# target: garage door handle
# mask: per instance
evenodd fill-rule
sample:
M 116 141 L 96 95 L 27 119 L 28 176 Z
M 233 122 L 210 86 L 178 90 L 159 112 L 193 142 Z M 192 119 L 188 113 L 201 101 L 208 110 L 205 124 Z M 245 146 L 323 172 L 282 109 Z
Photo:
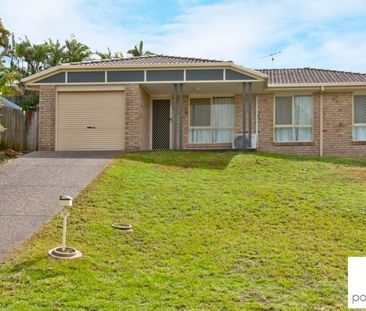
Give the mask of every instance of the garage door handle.
M 95 129 L 97 127 L 93 126 L 87 126 L 87 129 Z

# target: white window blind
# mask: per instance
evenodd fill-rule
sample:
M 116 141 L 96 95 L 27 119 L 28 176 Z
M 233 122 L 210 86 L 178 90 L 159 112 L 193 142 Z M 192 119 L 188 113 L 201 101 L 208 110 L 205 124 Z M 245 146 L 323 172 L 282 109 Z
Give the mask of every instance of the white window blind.
M 357 95 L 355 96 L 354 97 L 353 118 L 353 140 L 356 141 L 366 141 L 366 95 Z
M 190 100 L 190 118 L 189 141 L 191 143 L 199 143 L 203 144 L 210 143 L 230 143 L 232 139 L 234 124 L 234 102 L 233 98 L 221 97 L 215 98 L 195 98 Z
M 275 119 L 274 138 L 276 142 L 308 142 L 312 141 L 312 96 L 280 96 L 275 98 Z

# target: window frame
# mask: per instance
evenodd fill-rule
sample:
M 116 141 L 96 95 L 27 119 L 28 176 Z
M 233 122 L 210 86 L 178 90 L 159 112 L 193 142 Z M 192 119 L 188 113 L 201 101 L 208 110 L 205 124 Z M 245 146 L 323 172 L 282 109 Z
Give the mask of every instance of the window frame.
M 354 102 L 355 96 L 365 96 L 366 98 L 366 93 L 354 93 L 356 94 L 352 94 L 352 141 L 355 142 L 365 142 L 366 140 L 365 138 L 364 140 L 360 139 L 358 140 L 354 139 L 354 131 L 355 127 L 365 127 L 366 129 L 366 123 L 355 123 L 355 100 Z
M 194 142 L 190 141 L 190 130 L 195 129 L 200 130 L 198 129 L 205 130 L 232 130 L 234 133 L 235 127 L 235 97 L 232 95 L 213 96 L 211 95 L 196 95 L 194 96 L 190 96 L 189 98 L 188 113 L 188 144 L 191 145 L 209 145 L 207 144 L 214 145 L 230 144 L 233 142 L 224 142 L 226 143 L 218 142 L 211 142 L 207 143 L 199 142 Z M 233 123 L 232 127 L 220 127 L 209 125 L 211 126 L 191 126 L 191 99 L 210 99 L 210 124 L 212 124 L 212 113 L 213 109 L 211 108 L 213 104 L 213 99 L 215 98 L 232 98 L 233 100 Z
M 313 141 L 313 136 L 314 114 L 314 98 L 313 94 L 277 94 L 274 96 L 273 103 L 273 142 L 276 143 L 312 143 Z M 311 121 L 311 125 L 296 125 L 295 122 L 295 97 L 300 97 L 302 96 L 306 96 L 311 97 L 312 101 Z M 292 123 L 287 125 L 277 125 L 276 122 L 276 98 L 278 98 L 279 97 L 291 97 L 292 109 Z M 276 129 L 279 128 L 288 128 L 292 129 L 292 136 L 294 140 L 297 127 L 298 128 L 311 128 L 311 140 L 298 140 L 284 141 L 280 141 L 276 140 Z

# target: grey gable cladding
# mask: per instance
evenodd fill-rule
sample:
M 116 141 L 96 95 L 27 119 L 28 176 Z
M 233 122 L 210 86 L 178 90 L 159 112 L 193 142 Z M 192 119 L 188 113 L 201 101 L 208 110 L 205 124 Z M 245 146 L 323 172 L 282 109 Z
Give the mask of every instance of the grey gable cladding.
M 258 80 L 254 78 L 244 74 L 238 72 L 230 69 L 226 69 L 225 79 L 228 80 Z
M 195 69 L 189 70 L 190 69 L 186 70 L 186 80 L 189 81 L 196 81 L 203 80 L 201 81 L 210 80 L 223 80 L 223 69 L 204 69 L 198 70 L 200 69 Z
M 85 72 L 68 72 L 68 82 L 71 83 L 75 83 L 94 82 L 105 82 L 105 72 L 103 71 L 87 71 Z
M 366 74 L 359 73 L 330 70 L 307 68 L 299 69 L 268 69 L 256 70 L 268 75 L 268 83 L 277 85 L 286 84 L 295 84 L 302 83 L 306 84 L 321 83 L 366 83 Z M 144 70 L 107 70 L 107 82 L 145 82 L 144 77 Z M 186 69 L 186 81 L 223 81 L 223 69 Z M 86 83 L 105 82 L 105 71 L 67 71 L 68 83 Z M 147 76 L 146 82 L 165 81 L 183 81 L 184 74 L 182 69 L 176 70 L 146 70 Z M 225 81 L 235 81 L 258 80 L 243 73 L 230 69 L 226 69 Z M 60 72 L 42 79 L 36 82 L 41 84 L 46 83 L 50 84 L 65 83 L 65 72 Z
M 65 74 L 64 72 L 60 72 L 60 73 L 55 74 L 41 80 L 37 81 L 37 83 L 65 83 Z
M 71 71 L 67 72 L 67 83 L 81 83 L 122 82 L 155 82 L 184 81 L 184 69 L 157 70 L 152 70 L 148 69 L 146 72 L 146 81 L 145 80 L 145 74 L 144 70 L 125 70 L 117 71 L 119 70 L 93 71 Z M 186 69 L 186 81 L 224 81 L 224 69 Z M 65 73 L 62 72 L 46 78 L 39 81 L 39 83 L 65 83 Z M 226 68 L 227 76 L 227 80 L 253 80 L 253 78 Z M 107 80 L 104 78 L 107 72 Z
M 147 75 L 146 80 L 149 81 L 183 81 L 184 77 L 184 71 L 182 70 L 147 70 Z
M 144 71 L 140 70 L 141 71 L 107 71 L 107 81 L 110 82 L 140 82 L 144 81 Z

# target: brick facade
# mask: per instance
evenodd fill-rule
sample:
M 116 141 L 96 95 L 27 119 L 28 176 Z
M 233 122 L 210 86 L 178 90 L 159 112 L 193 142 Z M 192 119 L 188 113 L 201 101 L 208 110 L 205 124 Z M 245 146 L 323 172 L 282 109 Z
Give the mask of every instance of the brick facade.
M 366 145 L 361 142 L 352 142 L 352 128 L 353 122 L 352 118 L 353 104 L 353 94 L 350 92 L 340 92 L 336 93 L 325 93 L 323 99 L 324 129 L 323 133 L 324 137 L 323 141 L 324 143 L 324 156 L 335 156 L 339 155 L 346 156 L 366 156 Z
M 323 95 L 323 156 L 366 156 L 366 145 L 362 143 L 352 142 L 352 124 L 353 96 L 352 92 L 345 92 L 329 93 L 325 92 Z M 316 156 L 320 155 L 320 93 L 313 93 L 313 141 L 310 143 L 275 143 L 273 139 L 274 109 L 274 94 L 258 95 L 259 105 L 259 134 L 258 151 L 265 151 L 277 153 Z
M 353 96 L 352 92 L 324 92 L 323 97 L 323 156 L 366 156 L 366 144 L 352 142 L 352 106 Z M 274 94 L 269 93 L 261 94 L 254 94 L 252 98 L 252 130 L 255 134 L 256 126 L 256 97 L 258 102 L 258 151 L 272 152 L 276 153 L 306 155 L 318 156 L 320 152 L 320 91 L 313 94 L 313 141 L 308 143 L 275 143 L 273 138 L 274 130 Z M 126 125 L 125 142 L 126 150 L 150 150 L 150 107 L 151 97 L 137 84 L 126 85 Z M 56 90 L 55 86 L 44 85 L 40 87 L 39 120 L 39 150 L 55 150 L 55 136 Z M 184 122 L 183 145 L 185 149 L 192 149 L 197 148 L 212 149 L 231 148 L 231 144 L 193 145 L 188 143 L 189 121 L 189 96 L 185 95 L 183 99 L 184 103 Z M 237 135 L 242 132 L 242 98 L 239 94 L 234 96 L 235 106 L 235 126 L 234 131 Z
M 126 123 L 125 144 L 126 150 L 148 150 L 150 146 L 150 96 L 137 84 L 132 85 L 126 85 Z
M 39 98 L 40 96 L 39 105 L 39 136 L 38 149 L 44 151 L 49 151 L 55 149 L 55 133 L 56 99 L 56 90 L 55 86 L 46 85 L 40 87 Z
M 320 125 L 320 94 L 313 94 L 313 141 L 308 143 L 298 143 L 294 142 L 284 143 L 278 143 L 274 142 L 274 94 L 258 94 L 259 112 L 259 117 L 258 150 L 268 152 L 288 154 L 309 155 L 315 156 L 319 154 L 319 141 L 320 133 L 319 135 Z

